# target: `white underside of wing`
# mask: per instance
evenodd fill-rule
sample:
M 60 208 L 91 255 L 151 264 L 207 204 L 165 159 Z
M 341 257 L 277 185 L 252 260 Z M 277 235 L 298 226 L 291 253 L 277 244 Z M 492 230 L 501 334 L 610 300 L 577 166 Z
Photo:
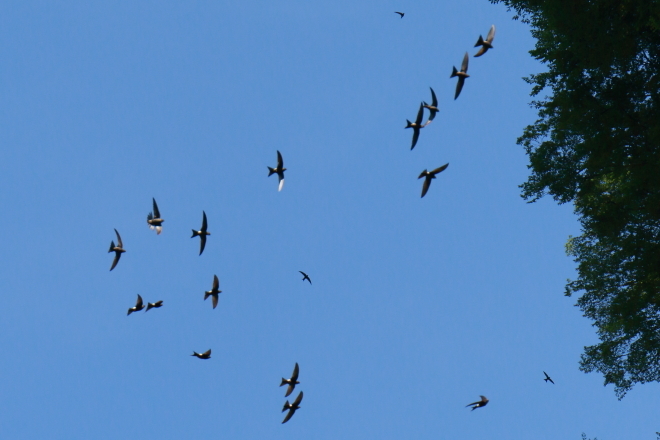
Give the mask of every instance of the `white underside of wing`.
M 158 236 L 162 231 L 162 226 L 158 226 L 156 227 L 155 228 L 155 229 L 157 233 Z
M 284 183 L 284 179 L 281 179 L 279 182 L 278 192 L 279 191 L 281 191 L 283 187 Z

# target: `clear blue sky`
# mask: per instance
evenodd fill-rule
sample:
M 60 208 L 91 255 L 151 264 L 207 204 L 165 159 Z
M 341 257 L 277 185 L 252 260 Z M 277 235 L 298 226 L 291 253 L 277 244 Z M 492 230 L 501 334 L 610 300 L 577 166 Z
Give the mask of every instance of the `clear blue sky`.
M 658 426 L 658 384 L 639 385 L 620 402 L 598 374 L 585 375 L 577 369 L 582 347 L 596 342 L 595 331 L 562 290 L 566 280 L 574 276 L 574 263 L 564 254 L 564 242 L 580 230 L 570 206 L 556 206 L 550 199 L 529 205 L 520 198 L 518 185 L 527 178 L 526 155 L 514 141 L 535 117 L 524 76 L 543 69 L 528 53 L 534 43 L 527 28 L 502 7 L 485 1 L 179 2 L 161 0 L 146 2 L 21 1 L 0 4 L 0 198 L 3 251 L 0 386 L 0 437 L 7 439 L 177 439 L 201 437 L 243 439 L 579 439 L 582 432 L 599 439 L 654 439 Z M 495 49 L 470 61 L 466 85 L 456 102 L 451 69 L 495 23 Z M 414 119 L 421 100 L 430 101 L 430 86 L 438 96 L 440 111 L 410 152 L 411 130 L 404 130 L 405 119 Z M 300 363 L 301 409 L 283 426 L 284 389 L 277 386 Z M 450 162 L 422 200 L 418 173 Z M 204 254 L 198 257 L 199 239 L 190 239 L 192 228 L 200 228 L 203 209 L 208 214 L 210 236 Z M 145 223 L 154 196 L 166 221 L 159 237 Z M 281 151 L 288 171 L 282 192 L 266 167 L 276 165 L 276 149 Z M 125 316 L 139 292 L 146 301 L 164 300 L 162 308 Z M 111 273 L 113 228 L 120 231 L 127 251 Z M 216 273 L 220 279 L 221 299 L 216 310 L 203 297 Z M 464 406 L 484 394 L 490 405 L 472 412 Z M 207 362 L 189 355 L 211 348 L 214 354 Z M 301 282 L 300 269 L 310 274 L 313 285 Z M 543 369 L 555 379 L 555 386 L 543 382 Z

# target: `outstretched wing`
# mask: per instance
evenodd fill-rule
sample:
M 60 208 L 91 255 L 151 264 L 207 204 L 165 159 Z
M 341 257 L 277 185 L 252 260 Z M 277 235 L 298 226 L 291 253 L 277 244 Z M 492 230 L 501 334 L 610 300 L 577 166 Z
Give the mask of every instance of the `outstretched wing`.
M 217 307 L 218 301 L 219 298 L 217 293 L 215 294 L 213 294 L 212 297 L 213 309 L 215 309 Z
M 200 250 L 199 254 L 200 256 L 203 252 L 205 247 L 206 241 L 206 235 L 202 234 L 201 236 L 200 234 Z
M 281 191 L 283 187 L 284 183 L 284 178 L 280 178 L 279 180 L 278 191 Z
M 299 367 L 298 363 L 296 363 L 290 380 L 294 383 L 297 381 L 299 374 Z
M 286 423 L 292 416 L 294 414 L 295 410 L 291 410 L 291 408 L 289 411 L 282 422 L 282 424 Z
M 414 127 L 411 149 L 411 151 L 415 147 L 419 137 L 419 134 L 420 132 L 418 127 Z
M 469 56 L 467 52 L 466 51 L 461 67 L 461 72 L 462 72 L 466 73 L 468 69 Z
M 435 175 L 443 171 L 448 167 L 448 163 L 440 167 L 435 169 L 436 170 L 431 171 L 431 174 Z
M 420 105 L 417 116 L 415 122 L 415 124 L 418 126 L 416 127 L 420 127 L 423 119 L 423 109 L 424 111 L 423 103 L 420 103 Z
M 299 405 L 303 398 L 303 392 L 301 391 L 295 400 L 292 405 L 295 407 L 297 407 Z
M 138 309 L 142 308 L 143 304 L 143 300 L 141 296 L 138 293 L 137 297 L 136 308 Z
M 430 88 L 432 95 L 432 106 L 436 107 L 437 109 L 438 102 L 435 94 L 433 89 L 431 88 Z
M 457 99 L 461 92 L 465 81 L 465 78 L 463 77 L 459 77 L 457 83 L 455 95 L 455 100 Z
M 281 154 L 278 149 L 277 151 L 278 159 L 278 169 L 280 169 L 280 171 L 283 167 L 283 159 Z
M 493 40 L 495 35 L 495 25 L 492 25 L 487 36 L 486 41 L 489 41 L 487 42 L 492 43 Z
M 432 178 L 428 176 L 427 176 L 424 182 L 421 197 L 423 198 L 426 194 L 430 186 L 430 185 Z
M 219 288 L 219 280 L 217 276 L 218 275 L 214 275 L 214 279 L 213 284 L 212 291 L 217 292 Z
M 156 218 L 161 218 L 160 215 L 160 214 L 155 198 L 152 198 L 153 204 L 153 213 L 155 217 Z
M 116 229 L 113 230 L 115 230 L 118 241 L 118 247 L 123 249 L 123 245 L 122 240 L 120 236 L 120 235 Z
M 115 254 L 115 258 L 114 259 L 111 267 L 110 270 L 111 271 L 115 268 L 120 258 L 121 254 L 120 252 L 116 252 Z
M 203 211 L 203 220 L 202 225 L 201 232 L 206 232 L 207 228 L 207 217 L 205 213 L 205 211 Z

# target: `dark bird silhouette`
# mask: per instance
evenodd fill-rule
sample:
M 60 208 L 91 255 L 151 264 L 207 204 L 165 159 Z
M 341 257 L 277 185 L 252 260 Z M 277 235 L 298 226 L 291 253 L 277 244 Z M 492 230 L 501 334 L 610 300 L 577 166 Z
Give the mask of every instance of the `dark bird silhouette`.
M 482 400 L 466 405 L 466 407 L 472 406 L 472 410 L 482 407 L 487 405 L 489 401 L 485 396 L 480 396 Z
M 296 363 L 291 377 L 292 378 L 288 379 L 282 378 L 281 382 L 280 387 L 288 383 L 288 387 L 286 392 L 285 397 L 287 397 L 291 394 L 295 387 L 295 385 L 300 383 L 299 381 L 298 383 L 299 368 L 298 363 Z
M 207 232 L 207 218 L 205 213 L 203 210 L 203 220 L 201 230 L 197 231 L 193 229 L 191 239 L 198 235 L 200 238 L 200 250 L 199 255 L 201 255 L 204 250 L 206 242 L 206 236 L 211 235 L 210 232 Z
M 111 243 L 108 253 L 115 251 L 115 257 L 111 266 L 110 271 L 112 271 L 116 266 L 119 260 L 122 253 L 127 252 L 123 248 L 122 240 L 117 230 L 114 228 L 118 241 L 116 246 L 113 240 Z
M 137 298 L 136 305 L 133 307 L 128 309 L 128 311 L 127 316 L 131 314 L 132 312 L 136 312 L 142 310 L 144 307 L 142 298 L 138 293 Z
M 400 12 L 395 11 L 395 13 L 400 15 L 401 18 L 403 18 L 405 14 L 406 13 Z
M 299 405 L 302 400 L 303 396 L 303 392 L 301 391 L 293 403 L 294 404 L 290 404 L 288 400 L 285 403 L 282 412 L 286 411 L 288 408 L 289 412 L 288 413 L 282 422 L 282 424 L 286 423 L 300 407 L 299 406 Z
M 428 109 L 430 112 L 429 118 L 428 119 L 424 126 L 428 125 L 435 117 L 437 112 L 439 111 L 438 106 L 437 108 L 438 102 L 436 96 L 432 88 L 430 88 L 432 95 L 432 104 L 430 105 L 425 102 L 423 102 L 423 107 Z
M 470 77 L 467 73 L 469 57 L 467 52 L 466 52 L 461 66 L 461 70 L 459 72 L 454 65 L 452 74 L 450 78 L 457 76 L 459 77 L 457 83 L 455 95 L 455 100 L 460 94 L 462 89 L 466 78 Z
M 214 279 L 212 289 L 209 291 L 205 291 L 205 295 L 204 300 L 205 300 L 210 296 L 212 296 L 213 309 L 215 309 L 218 303 L 219 297 L 219 293 L 223 292 L 219 289 L 219 281 L 217 275 L 214 275 Z
M 151 309 L 152 308 L 159 308 L 162 306 L 163 302 L 164 301 L 160 300 L 154 303 L 148 303 L 146 308 L 145 312 Z
M 150 229 L 154 230 L 155 229 L 158 236 L 162 231 L 162 224 L 164 221 L 160 216 L 160 214 L 155 198 L 152 198 L 153 204 L 153 211 L 149 213 L 147 218 L 147 222 L 150 226 Z
M 556 384 L 554 382 L 548 374 L 544 371 L 543 372 L 545 376 L 545 379 L 542 379 L 547 383 L 548 381 L 552 383 L 552 384 Z
M 407 120 L 407 124 L 405 128 L 413 128 L 413 136 L 412 141 L 411 150 L 414 149 L 419 137 L 420 129 L 424 127 L 422 124 L 423 114 L 424 107 L 422 103 L 420 105 L 416 119 L 414 123 Z
M 488 49 L 493 49 L 492 43 L 495 33 L 495 25 L 492 25 L 487 36 L 486 40 L 483 40 L 482 36 L 480 35 L 478 40 L 474 47 L 482 46 L 478 53 L 473 56 L 475 57 L 479 57 L 488 51 Z
M 425 177 L 425 180 L 423 186 L 421 197 L 423 198 L 426 194 L 430 186 L 432 179 L 435 179 L 437 174 L 443 171 L 448 167 L 448 163 L 444 165 L 429 172 L 425 169 L 419 176 L 418 179 Z
M 301 280 L 305 281 L 305 280 L 309 281 L 310 284 L 312 284 L 311 280 L 308 275 L 304 272 L 302 271 L 298 271 L 303 275 L 303 279 Z
M 269 170 L 269 176 L 276 173 L 278 175 L 279 181 L 278 192 L 279 190 L 280 192 L 283 187 L 284 183 L 284 172 L 287 169 L 283 167 L 283 161 L 281 153 L 280 153 L 278 149 L 277 153 L 278 159 L 278 163 L 276 168 L 267 167 Z
M 211 355 L 211 349 L 209 349 L 209 350 L 203 353 L 198 353 L 194 351 L 192 355 L 190 356 L 194 356 L 199 358 L 200 359 L 210 359 Z

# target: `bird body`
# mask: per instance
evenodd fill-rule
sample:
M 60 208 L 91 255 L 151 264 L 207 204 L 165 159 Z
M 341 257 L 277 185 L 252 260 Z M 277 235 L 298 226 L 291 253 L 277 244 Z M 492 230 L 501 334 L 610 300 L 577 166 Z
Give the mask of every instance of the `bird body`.
M 395 11 L 395 13 L 400 15 L 400 18 L 403 18 L 405 14 L 406 13 Z
M 487 405 L 489 401 L 485 396 L 480 396 L 482 400 L 466 405 L 466 407 L 472 406 L 472 411 L 476 409 Z
M 427 121 L 424 125 L 425 126 L 429 124 L 435 118 L 436 114 L 439 110 L 437 106 L 438 104 L 437 98 L 432 88 L 430 88 L 432 95 L 432 104 L 430 105 L 425 102 L 423 102 L 423 107 L 428 109 L 430 112 L 429 117 Z
M 156 230 L 158 236 L 162 231 L 162 224 L 164 221 L 160 216 L 160 214 L 155 198 L 152 198 L 153 206 L 153 211 L 149 213 L 147 218 L 147 222 L 152 230 Z
M 283 167 L 283 159 L 281 154 L 278 149 L 277 154 L 278 160 L 278 164 L 276 168 L 266 167 L 270 170 L 268 176 L 271 176 L 273 174 L 277 174 L 279 179 L 279 183 L 278 190 L 279 192 L 283 188 L 284 182 L 284 172 L 287 169 Z
M 115 257 L 111 266 L 110 271 L 112 271 L 116 266 L 119 260 L 122 253 L 126 252 L 123 248 L 123 244 L 120 236 L 117 230 L 115 228 L 114 230 L 115 232 L 117 237 L 118 243 L 116 246 L 113 240 L 111 243 L 110 248 L 108 252 L 109 253 L 114 251 L 115 253 Z
M 207 232 L 207 218 L 204 210 L 203 213 L 203 220 L 201 229 L 198 231 L 193 229 L 191 239 L 198 235 L 200 238 L 200 250 L 199 255 L 201 255 L 204 250 L 206 242 L 206 236 L 211 235 L 210 232 Z
M 137 298 L 136 304 L 135 306 L 128 309 L 128 311 L 127 316 L 131 314 L 132 312 L 136 312 L 142 310 L 144 307 L 142 298 L 138 293 Z
M 443 171 L 448 167 L 448 163 L 444 165 L 429 172 L 425 169 L 419 176 L 418 179 L 425 177 L 425 180 L 423 186 L 421 197 L 423 198 L 426 194 L 430 186 L 432 179 L 435 179 L 437 174 Z
M 407 124 L 405 128 L 413 128 L 413 137 L 412 141 L 411 150 L 415 147 L 419 137 L 420 129 L 424 127 L 422 124 L 423 114 L 424 107 L 422 103 L 420 105 L 416 119 L 414 123 L 406 119 Z
M 480 35 L 478 40 L 474 47 L 482 46 L 478 53 L 473 56 L 475 57 L 479 57 L 488 51 L 488 49 L 493 49 L 492 43 L 495 33 L 495 25 L 492 25 L 487 35 L 486 40 L 483 39 L 481 35 Z
M 309 281 L 310 284 L 312 284 L 310 277 L 304 272 L 303 271 L 299 271 L 303 276 L 303 277 L 302 281 L 306 281 L 305 280 Z
M 288 383 L 288 387 L 286 392 L 285 397 L 287 397 L 291 394 L 295 387 L 295 385 L 300 383 L 299 381 L 298 383 L 299 368 L 298 363 L 296 363 L 291 377 L 292 378 L 288 379 L 282 378 L 281 382 L 280 387 Z
M 194 351 L 192 355 L 190 356 L 194 356 L 199 358 L 200 359 L 210 359 L 211 355 L 211 349 L 210 349 L 203 353 L 198 353 Z
M 458 80 L 455 93 L 455 100 L 459 96 L 463 87 L 465 80 L 469 75 L 467 74 L 469 57 L 467 52 L 466 52 L 459 72 L 454 65 L 453 70 L 451 78 L 458 76 Z
M 160 300 L 154 303 L 147 303 L 147 306 L 145 312 L 151 309 L 152 308 L 159 308 L 162 306 L 163 302 L 164 301 Z
M 544 371 L 543 372 L 546 377 L 543 380 L 547 383 L 548 381 L 552 383 L 552 384 L 556 384 L 554 382 L 548 374 Z
M 205 295 L 204 300 L 205 300 L 210 296 L 212 296 L 213 309 L 215 309 L 218 303 L 219 297 L 219 293 L 223 292 L 219 289 L 219 280 L 217 276 L 218 275 L 214 275 L 214 280 L 212 288 L 210 291 L 205 291 Z
M 286 411 L 288 409 L 289 411 L 282 422 L 282 424 L 286 423 L 300 407 L 299 405 L 302 400 L 303 396 L 303 392 L 301 391 L 293 403 L 294 404 L 290 404 L 288 400 L 286 401 L 282 410 L 282 412 Z

